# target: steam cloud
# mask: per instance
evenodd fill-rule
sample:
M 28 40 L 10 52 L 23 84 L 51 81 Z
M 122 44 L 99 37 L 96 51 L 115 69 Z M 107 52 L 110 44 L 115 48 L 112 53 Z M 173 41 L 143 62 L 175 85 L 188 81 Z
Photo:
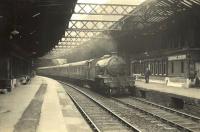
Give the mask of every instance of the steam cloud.
M 117 45 L 116 42 L 110 37 L 107 39 L 108 38 L 104 39 L 94 39 L 84 43 L 83 45 L 78 48 L 73 49 L 71 53 L 66 56 L 66 57 L 69 63 L 70 62 L 74 62 L 84 60 L 100 57 L 106 54 L 110 54 L 111 52 L 115 52 L 117 48 L 116 49 Z

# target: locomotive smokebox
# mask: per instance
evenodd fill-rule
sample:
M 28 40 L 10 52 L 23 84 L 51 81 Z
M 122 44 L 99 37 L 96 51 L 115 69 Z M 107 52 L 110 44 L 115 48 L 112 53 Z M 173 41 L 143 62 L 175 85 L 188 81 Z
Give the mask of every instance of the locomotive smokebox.
M 120 57 L 116 55 L 118 54 L 116 52 L 114 53 L 113 51 L 112 56 L 107 57 L 105 56 L 96 63 L 96 66 L 100 68 L 101 69 L 106 69 L 106 72 L 111 75 L 114 76 L 121 75 L 119 74 L 124 74 L 125 70 L 125 64 L 126 64 L 124 60 Z

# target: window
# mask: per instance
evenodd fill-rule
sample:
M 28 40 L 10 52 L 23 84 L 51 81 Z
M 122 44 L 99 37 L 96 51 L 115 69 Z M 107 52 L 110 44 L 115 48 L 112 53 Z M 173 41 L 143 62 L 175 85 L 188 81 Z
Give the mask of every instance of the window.
M 155 64 L 155 74 L 158 75 L 158 61 L 156 61 Z
M 163 62 L 163 74 L 166 75 L 167 73 L 167 65 L 165 59 Z
M 156 70 L 157 66 L 156 65 L 156 60 L 154 63 L 154 75 L 158 74 L 157 73 Z
M 171 73 L 174 73 L 174 62 L 172 60 L 171 65 Z
M 162 63 L 163 62 L 159 61 L 159 69 L 158 67 L 159 71 L 159 73 L 158 71 L 159 75 L 162 75 Z
M 153 63 L 151 61 L 150 66 L 150 70 L 152 74 L 153 72 Z
M 184 61 L 181 61 L 181 73 L 184 73 Z

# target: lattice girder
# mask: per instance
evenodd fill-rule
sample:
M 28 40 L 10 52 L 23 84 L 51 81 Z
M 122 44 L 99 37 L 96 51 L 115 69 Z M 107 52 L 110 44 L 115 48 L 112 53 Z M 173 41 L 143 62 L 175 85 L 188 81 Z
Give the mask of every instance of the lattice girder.
M 108 38 L 108 36 L 100 31 L 71 31 L 69 30 L 65 32 L 65 37 L 70 38 L 92 38 L 96 37 L 101 38 Z
M 85 3 L 77 3 L 74 11 L 74 14 L 81 14 L 98 15 L 124 15 L 122 16 L 127 15 L 133 15 L 130 12 L 135 9 L 137 5 L 128 5 L 112 4 L 101 4 Z
M 111 21 L 95 20 L 71 20 L 69 23 L 69 28 L 67 29 L 78 30 L 94 30 L 98 31 L 107 30 L 120 30 L 120 27 L 110 28 L 115 22 L 116 24 L 116 21 Z
M 54 47 L 57 49 L 54 49 L 54 51 L 59 50 L 64 50 L 68 48 L 74 48 L 78 46 L 71 45 L 61 46 L 58 45 Z
M 84 42 L 90 40 L 90 38 L 73 38 L 65 37 L 67 38 L 62 38 L 62 42 L 69 42 L 67 41 L 71 42 L 75 42 L 79 41 L 80 42 Z

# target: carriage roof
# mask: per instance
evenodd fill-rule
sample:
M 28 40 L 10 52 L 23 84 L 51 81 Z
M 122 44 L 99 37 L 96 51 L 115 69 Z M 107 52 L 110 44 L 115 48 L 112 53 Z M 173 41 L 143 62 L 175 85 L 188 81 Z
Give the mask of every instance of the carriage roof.
M 36 68 L 39 70 L 48 69 L 55 68 L 59 68 L 73 66 L 83 66 L 88 64 L 88 62 L 90 62 L 94 59 L 89 59 L 91 60 L 86 60 L 77 62 L 69 63 L 61 65 L 52 66 L 46 67 L 42 67 Z

